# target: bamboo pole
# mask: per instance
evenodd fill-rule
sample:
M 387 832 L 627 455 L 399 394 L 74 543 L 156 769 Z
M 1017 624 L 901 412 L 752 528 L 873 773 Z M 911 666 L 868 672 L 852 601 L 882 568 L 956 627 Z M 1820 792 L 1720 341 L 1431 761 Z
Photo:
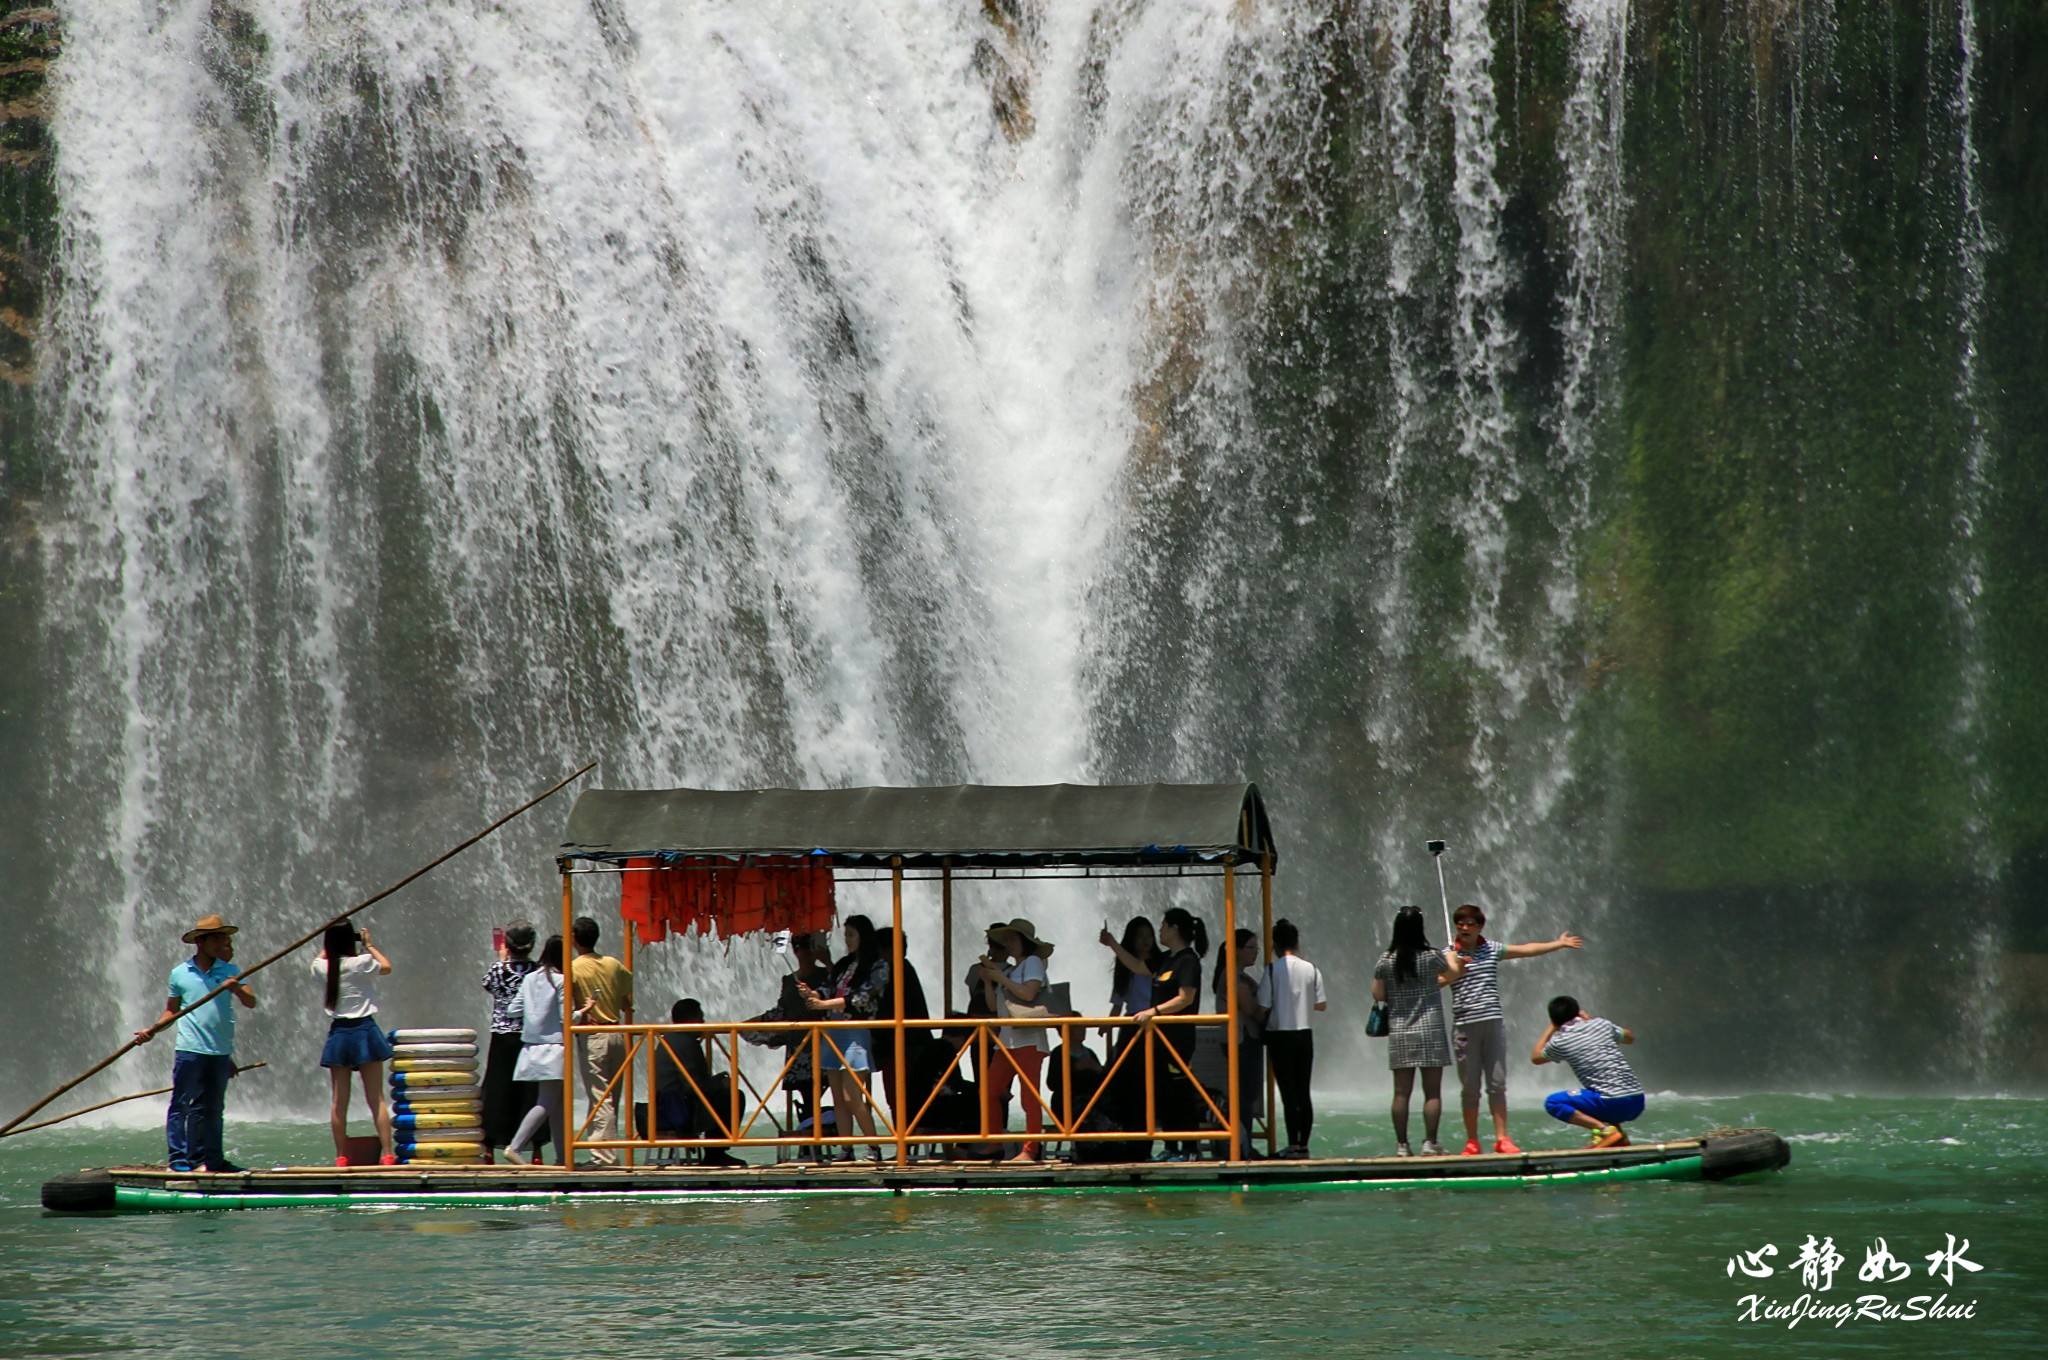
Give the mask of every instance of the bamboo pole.
M 172 1085 L 112 1098 L 50 1119 L 17 1127 L 5 1133 L 0 1133 L 0 1137 L 16 1136 L 55 1125 L 115 1105 L 153 1096 L 168 1094 L 173 1090 Z M 234 1068 L 234 1075 L 268 1066 L 266 1060 Z
M 210 1002 L 223 993 L 320 936 L 331 926 L 337 925 L 390 896 L 471 847 L 596 767 L 595 759 L 540 794 L 420 868 L 335 917 L 216 988 L 173 1015 L 141 1032 L 143 1037 L 131 1038 L 110 1056 L 55 1089 L 0 1127 L 0 1135 L 6 1134 L 64 1094 L 104 1070 L 151 1037 Z

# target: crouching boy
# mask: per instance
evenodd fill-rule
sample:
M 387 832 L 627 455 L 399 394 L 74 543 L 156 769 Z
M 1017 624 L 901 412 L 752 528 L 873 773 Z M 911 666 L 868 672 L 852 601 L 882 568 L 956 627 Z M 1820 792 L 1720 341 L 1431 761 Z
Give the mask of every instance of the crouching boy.
M 1582 1089 L 1556 1092 L 1546 1098 L 1545 1110 L 1555 1118 L 1593 1132 L 1592 1148 L 1627 1147 L 1629 1140 L 1619 1125 L 1640 1118 L 1645 1108 L 1645 1091 L 1616 1043 L 1634 1043 L 1634 1033 L 1607 1020 L 1588 1015 L 1575 997 L 1559 996 L 1548 1004 L 1549 1025 L 1532 1052 L 1532 1063 L 1568 1062 Z

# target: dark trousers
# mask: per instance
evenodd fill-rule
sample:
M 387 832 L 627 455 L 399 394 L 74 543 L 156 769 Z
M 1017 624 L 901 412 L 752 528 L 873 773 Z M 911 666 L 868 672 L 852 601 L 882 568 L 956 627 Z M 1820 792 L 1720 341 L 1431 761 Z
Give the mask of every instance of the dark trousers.
M 522 1120 L 538 1101 L 537 1082 L 516 1082 L 511 1077 L 523 1045 L 519 1032 L 493 1032 L 489 1036 L 482 1092 L 484 1141 L 487 1147 L 498 1148 L 510 1145 Z M 538 1161 L 547 1141 L 543 1133 L 532 1146 Z
M 174 1057 L 173 1086 L 166 1123 L 169 1162 L 172 1170 L 219 1169 L 226 1166 L 223 1150 L 223 1124 L 225 1092 L 233 1071 L 232 1057 L 179 1050 Z
M 1289 1146 L 1306 1149 L 1314 1120 L 1310 1094 L 1311 1078 L 1314 1060 L 1313 1030 L 1268 1030 L 1264 1034 L 1266 1050 L 1272 1064 L 1285 1124 Z

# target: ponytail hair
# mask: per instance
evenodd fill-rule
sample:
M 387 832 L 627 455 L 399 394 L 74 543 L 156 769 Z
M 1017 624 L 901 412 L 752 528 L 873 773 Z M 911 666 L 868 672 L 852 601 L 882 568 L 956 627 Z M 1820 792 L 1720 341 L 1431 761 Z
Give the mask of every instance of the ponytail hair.
M 1162 925 L 1172 925 L 1198 956 L 1207 956 L 1209 945 L 1207 931 L 1202 921 L 1183 908 L 1175 907 L 1165 912 L 1162 918 Z
M 357 954 L 359 937 L 352 923 L 342 922 L 326 928 L 323 938 L 323 951 L 326 957 L 325 1006 L 330 1011 L 339 1003 L 339 996 L 342 960 Z
M 543 969 L 551 970 L 559 974 L 563 968 L 563 944 L 561 935 L 557 934 L 549 937 L 542 947 L 538 961 Z

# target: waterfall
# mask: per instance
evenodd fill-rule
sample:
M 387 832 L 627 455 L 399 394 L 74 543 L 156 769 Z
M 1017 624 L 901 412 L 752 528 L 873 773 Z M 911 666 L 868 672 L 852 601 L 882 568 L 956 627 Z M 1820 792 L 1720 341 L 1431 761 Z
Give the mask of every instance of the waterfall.
M 1985 756 L 1989 670 L 1981 612 L 1987 572 L 1983 533 L 1991 487 L 1992 457 L 1980 368 L 1981 338 L 1986 306 L 1986 267 L 1991 248 L 1982 202 L 1980 157 L 1977 148 L 1976 87 L 1979 43 L 1974 0 L 1956 0 L 1956 61 L 1948 110 L 1954 123 L 1955 253 L 1961 285 L 1956 311 L 1960 355 L 1955 397 L 1966 422 L 1962 463 L 1952 520 L 1954 563 L 1949 593 L 1954 622 L 1958 674 L 1951 737 L 1956 762 L 1966 775 L 1964 823 L 1967 868 L 1985 901 L 1995 902 L 2004 864 L 1993 821 L 1995 794 Z M 1987 920 L 1973 933 L 1972 966 L 1978 985 L 1971 990 L 1961 1049 L 1969 1071 L 1984 1074 L 1995 1061 L 1994 1043 L 2004 1019 L 1998 955 L 2002 932 Z
M 476 15 L 360 6 L 172 4 L 158 13 L 88 9 L 71 26 L 61 101 L 63 275 L 49 365 L 64 413 L 62 523 L 52 560 L 57 649 L 67 659 L 62 783 L 74 815 L 56 847 L 108 1001 L 91 1022 L 108 1033 L 151 991 L 165 945 L 199 903 L 268 933 L 374 886 L 589 753 L 611 784 L 1227 778 L 1301 783 L 1296 817 L 1325 815 L 1298 741 L 1330 718 L 1317 700 L 1279 701 L 1260 675 L 1308 689 L 1330 658 L 1331 598 L 1316 586 L 1361 567 L 1377 767 L 1396 780 L 1433 765 L 1446 741 L 1463 744 L 1476 796 L 1465 837 L 1474 875 L 1508 871 L 1531 892 L 1556 760 L 1530 762 L 1515 730 L 1537 678 L 1560 670 L 1555 639 L 1510 639 L 1501 618 L 1513 558 L 1505 507 L 1522 491 L 1506 385 L 1514 344 L 1505 299 L 1493 60 L 1482 4 L 1426 18 L 1405 3 L 1333 24 L 1312 6 L 1004 5 L 937 23 L 907 4 L 828 24 L 805 6 L 511 6 Z M 1318 195 L 1319 158 L 1367 104 L 1335 99 L 1320 74 L 1334 63 L 1367 74 L 1384 24 L 1394 63 L 1376 77 L 1394 239 L 1383 258 L 1364 261 L 1388 366 L 1353 379 L 1333 352 L 1302 370 L 1394 415 L 1365 429 L 1329 418 L 1330 456 L 1278 473 L 1259 389 L 1274 345 L 1307 306 L 1273 266 L 1337 257 L 1337 204 Z M 423 923 L 438 915 L 481 937 L 488 922 L 546 901 L 545 854 L 556 809 L 442 875 L 382 935 L 412 966 L 393 977 L 461 971 L 471 943 Z M 1435 732 L 1415 722 L 1419 676 L 1444 655 L 1428 619 L 1446 601 L 1410 584 L 1437 531 L 1461 547 L 1451 651 L 1479 675 Z M 1421 836 L 1439 819 L 1392 797 L 1365 811 L 1376 895 L 1413 896 Z M 688 947 L 648 963 L 662 982 L 741 1004 L 773 965 L 757 952 Z M 1600 226 L 1574 242 L 1572 333 L 1590 386 L 1602 273 Z M 277 1009 L 248 1023 L 271 1043 L 301 1042 L 312 1024 L 281 983 Z M 1095 896 L 1055 893 L 1039 912 L 1092 934 Z M 1252 608 L 1254 582 L 1296 578 L 1271 621 Z M 1460 469 L 1448 495 L 1417 480 L 1449 450 Z M 1582 189 L 1583 213 L 1612 212 L 1607 180 Z M 1306 856 L 1305 885 L 1324 885 L 1331 847 Z
M 1071 500 L 1102 438 L 1085 401 L 1041 415 L 1101 341 L 1043 333 L 1070 222 L 1057 209 L 1014 214 L 1016 158 L 972 59 L 981 24 L 934 25 L 913 6 L 884 7 L 858 28 L 819 24 L 804 6 L 509 6 L 483 12 L 199 3 L 85 7 L 71 21 L 59 86 L 63 257 L 49 373 L 63 415 L 62 536 L 51 557 L 57 648 L 65 658 L 62 878 L 108 1000 L 94 1024 L 114 1034 L 146 1004 L 186 918 L 218 908 L 272 935 L 376 885 L 588 755 L 604 756 L 606 782 L 729 785 L 1071 778 L 1078 760 L 1068 632 L 1088 508 Z M 416 977 L 476 954 L 427 924 L 436 908 L 483 927 L 546 902 L 545 855 L 564 804 L 437 878 L 418 924 L 384 932 Z M 308 1026 L 267 1014 L 249 1023 L 280 1037 Z
M 1350 1006 L 1396 904 L 1435 898 L 1425 837 L 1449 838 L 1452 886 L 1516 939 L 1574 926 L 1655 944 L 1669 903 L 1768 926 L 1817 884 L 1856 921 L 1893 920 L 1884 883 L 1947 883 L 1925 827 L 1946 815 L 1937 767 L 1962 771 L 1977 898 L 2007 893 L 2009 789 L 1992 772 L 1995 714 L 2026 699 L 1986 603 L 2011 571 L 1999 414 L 2013 398 L 1996 354 L 1999 178 L 1982 162 L 1991 62 L 1972 4 L 1862 15 L 1758 2 L 1703 11 L 1585 0 L 1497 8 L 1481 0 L 1005 0 L 939 9 L 913 0 L 507 3 L 476 9 L 263 0 L 73 5 L 48 82 L 56 249 L 36 338 L 35 663 L 43 900 L 23 907 L 77 949 L 59 1035 L 0 1060 L 11 1083 L 73 1070 L 148 1015 L 189 919 L 221 910 L 260 948 L 393 879 L 592 755 L 612 786 L 1258 779 L 1284 849 L 1278 900 Z M 395 1014 L 461 1024 L 491 922 L 548 914 L 561 805 L 547 807 L 378 912 Z M 1096 922 L 1177 900 L 1221 923 L 1211 886 L 972 890 L 961 911 L 1035 916 L 1085 1006 L 1107 994 Z M 767 994 L 776 962 L 747 942 L 688 942 L 642 960 L 649 996 L 691 991 L 729 1015 Z M 1718 1062 L 1706 983 L 1661 990 L 1593 949 L 1545 972 L 1670 1010 L 1679 1048 Z M 309 1054 L 319 1014 L 283 975 L 244 1031 L 268 1055 Z M 1987 920 L 1978 948 L 1969 1067 L 1989 1069 L 2001 935 Z M 1862 966 L 1831 980 L 1815 1011 L 1882 1010 Z M 1948 639 L 1927 656 L 1887 648 L 1888 628 Z M 307 1099 L 311 1073 L 283 1062 L 278 1103 Z M 1844 1025 L 1817 1045 L 1828 1061 L 1869 1049 Z M 934 994 L 939 941 L 924 928 L 911 948 Z M 1348 1017 L 1330 1053 L 1362 1054 Z

